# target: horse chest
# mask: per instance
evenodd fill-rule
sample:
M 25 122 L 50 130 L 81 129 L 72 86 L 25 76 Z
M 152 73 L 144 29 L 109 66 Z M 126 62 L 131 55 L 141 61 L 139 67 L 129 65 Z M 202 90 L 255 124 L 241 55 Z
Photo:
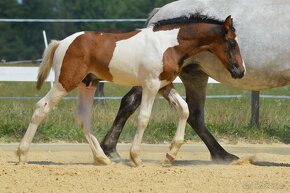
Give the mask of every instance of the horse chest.
M 112 81 L 116 83 L 130 85 L 142 85 L 145 80 L 149 78 L 159 78 L 159 76 L 163 71 L 163 55 L 168 48 L 178 45 L 177 35 L 179 30 L 178 29 L 163 31 L 154 32 L 151 28 L 147 28 L 142 30 L 137 34 L 128 39 L 116 42 L 116 46 L 114 50 L 112 58 L 109 64 L 109 70 L 112 75 L 113 79 Z

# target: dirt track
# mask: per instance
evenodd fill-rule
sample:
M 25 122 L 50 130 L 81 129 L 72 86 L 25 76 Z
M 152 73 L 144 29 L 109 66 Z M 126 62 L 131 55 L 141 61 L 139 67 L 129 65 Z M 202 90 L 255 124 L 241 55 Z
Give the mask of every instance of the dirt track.
M 267 145 L 251 145 L 245 144 L 230 146 L 225 146 L 227 150 L 241 157 L 242 161 L 228 165 L 216 164 L 210 161 L 209 154 L 205 146 L 200 144 L 188 145 L 184 145 L 173 167 L 163 167 L 161 163 L 165 156 L 168 145 L 142 145 L 142 154 L 144 165 L 138 168 L 132 167 L 128 159 L 128 153 L 129 145 L 123 144 L 118 146 L 119 151 L 125 162 L 107 166 L 97 166 L 93 164 L 93 159 L 87 144 L 80 145 L 64 144 L 34 145 L 29 154 L 29 164 L 25 165 L 14 165 L 18 162 L 14 152 L 16 148 L 16 144 L 0 145 L 0 193 L 7 193 L 11 192 L 15 193 L 50 192 L 106 192 L 115 193 L 122 192 L 126 193 L 133 192 L 170 192 L 175 193 L 190 192 L 206 193 L 213 192 L 228 193 L 251 192 L 261 192 L 265 193 L 270 192 L 290 192 L 290 146 L 281 144 Z

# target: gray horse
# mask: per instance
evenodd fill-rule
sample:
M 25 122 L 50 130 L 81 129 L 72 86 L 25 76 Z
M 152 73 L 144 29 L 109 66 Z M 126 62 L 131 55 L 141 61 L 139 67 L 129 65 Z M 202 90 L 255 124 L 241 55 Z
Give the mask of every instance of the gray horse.
M 192 13 L 198 12 L 202 14 L 214 16 L 218 18 L 223 18 L 230 14 L 235 18 L 240 47 L 247 67 L 247 73 L 243 79 L 233 79 L 229 73 L 225 70 L 217 58 L 210 53 L 205 52 L 185 61 L 185 62 L 192 64 L 185 67 L 180 75 L 186 89 L 186 99 L 189 106 L 190 114 L 188 122 L 207 146 L 213 160 L 231 161 L 239 158 L 229 153 L 224 150 L 211 134 L 205 126 L 204 117 L 204 107 L 206 92 L 207 81 L 209 76 L 219 81 L 241 89 L 258 90 L 282 86 L 290 83 L 290 2 L 287 0 L 259 0 L 255 1 L 249 0 L 181 0 L 166 5 L 158 9 L 154 9 L 149 18 L 147 24 L 149 26 L 160 20 L 168 19 L 181 16 L 187 16 Z M 106 154 L 116 161 L 120 158 L 116 150 L 116 145 L 121 132 L 125 123 L 131 114 L 136 110 L 140 103 L 142 90 L 140 87 L 134 87 L 123 97 L 119 111 L 112 127 L 102 142 L 101 146 Z

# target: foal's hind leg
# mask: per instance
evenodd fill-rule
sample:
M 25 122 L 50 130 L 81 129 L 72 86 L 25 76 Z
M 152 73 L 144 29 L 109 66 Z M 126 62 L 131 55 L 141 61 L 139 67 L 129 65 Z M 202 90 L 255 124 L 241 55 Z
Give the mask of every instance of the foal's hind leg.
M 41 123 L 47 116 L 50 110 L 60 101 L 62 97 L 66 95 L 67 93 L 60 83 L 54 85 L 46 95 L 45 97 L 44 97 L 38 102 L 30 123 L 26 132 L 18 148 L 17 153 L 19 158 L 19 162 L 21 163 L 25 163 L 27 158 L 27 151 L 28 153 L 33 138 L 38 127 Z
M 99 144 L 98 140 L 95 138 L 90 129 L 91 125 L 91 118 L 93 102 L 94 98 L 94 94 L 96 90 L 96 86 L 90 86 L 86 87 L 86 85 L 82 83 L 79 86 L 79 92 L 78 105 L 76 113 L 77 119 L 79 122 L 83 130 L 85 136 L 93 153 L 95 161 L 98 163 L 105 164 L 110 164 L 111 162 L 105 154 Z
M 174 160 L 179 150 L 184 141 L 185 127 L 189 114 L 189 112 L 187 104 L 174 88 L 172 84 L 170 84 L 159 91 L 160 94 L 170 101 L 171 104 L 176 108 L 179 113 L 179 121 L 176 133 L 170 147 L 170 151 L 166 154 L 166 157 L 171 165 Z

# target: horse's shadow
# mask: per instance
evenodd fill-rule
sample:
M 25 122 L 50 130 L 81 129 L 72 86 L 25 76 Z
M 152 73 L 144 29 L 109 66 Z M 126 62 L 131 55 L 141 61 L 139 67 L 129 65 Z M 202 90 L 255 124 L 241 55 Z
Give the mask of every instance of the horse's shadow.
M 63 163 L 59 162 L 47 161 L 28 161 L 27 164 L 30 165 L 36 165 L 51 166 L 58 166 L 73 165 L 84 165 L 91 166 L 96 165 L 92 162 L 93 163 Z M 17 165 L 20 163 L 17 162 L 7 162 L 9 163 Z
M 217 165 L 232 165 L 232 163 L 230 162 L 219 162 L 207 160 L 175 160 L 172 165 L 173 166 L 182 166 L 186 167 L 193 166 Z M 49 161 L 30 161 L 26 163 L 28 164 L 35 165 L 57 166 L 74 165 L 94 166 L 96 164 L 94 163 L 80 163 L 82 162 L 76 163 L 65 163 Z M 250 164 L 257 166 L 266 167 L 289 167 L 290 169 L 290 164 L 288 163 L 279 163 L 264 161 L 260 161 L 252 160 L 251 159 Z M 144 165 L 149 164 L 159 164 L 163 166 L 165 166 L 162 161 L 158 160 L 143 160 Z M 135 167 L 131 160 L 127 159 L 123 159 L 119 162 L 115 164 L 123 164 L 131 167 Z M 17 162 L 8 162 L 16 165 L 19 163 Z
M 251 161 L 250 163 L 253 165 L 267 167 L 272 167 L 270 166 L 279 167 L 290 167 L 290 164 L 288 163 L 279 163 L 264 161 Z

